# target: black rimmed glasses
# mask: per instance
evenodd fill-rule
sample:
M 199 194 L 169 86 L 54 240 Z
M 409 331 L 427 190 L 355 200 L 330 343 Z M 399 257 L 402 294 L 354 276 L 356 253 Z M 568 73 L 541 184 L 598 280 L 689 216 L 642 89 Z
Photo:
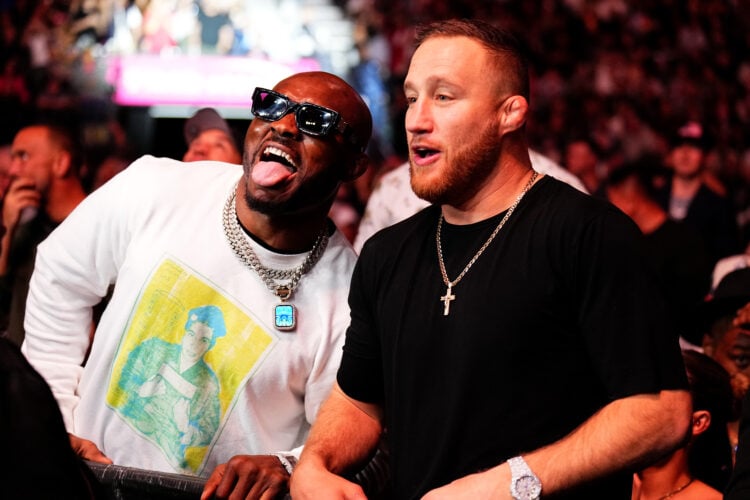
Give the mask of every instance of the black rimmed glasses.
M 343 120 L 338 112 L 322 106 L 310 103 L 302 103 L 296 102 L 284 95 L 268 89 L 258 87 L 253 91 L 251 111 L 254 116 L 270 122 L 278 121 L 288 114 L 294 112 L 297 127 L 301 132 L 316 137 L 325 136 L 335 131 L 341 133 L 345 140 L 361 149 L 363 149 L 354 133 L 353 128 Z

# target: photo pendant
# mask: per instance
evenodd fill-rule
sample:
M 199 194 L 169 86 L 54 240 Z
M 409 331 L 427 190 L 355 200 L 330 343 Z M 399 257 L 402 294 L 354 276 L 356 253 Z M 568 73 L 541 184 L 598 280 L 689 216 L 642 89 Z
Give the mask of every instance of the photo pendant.
M 282 302 L 274 307 L 274 325 L 277 330 L 284 331 L 290 331 L 295 329 L 296 325 L 296 309 L 294 305 Z

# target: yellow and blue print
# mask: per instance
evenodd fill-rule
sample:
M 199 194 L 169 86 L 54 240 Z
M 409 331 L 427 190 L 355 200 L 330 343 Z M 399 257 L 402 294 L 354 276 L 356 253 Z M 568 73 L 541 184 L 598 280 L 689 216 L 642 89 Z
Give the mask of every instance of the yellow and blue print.
M 276 341 L 276 337 L 263 329 L 249 314 L 218 289 L 182 264 L 172 259 L 165 259 L 154 271 L 137 301 L 115 358 L 107 396 L 107 403 L 139 433 L 159 447 L 176 471 L 194 474 L 199 472 L 230 408 L 247 379 L 253 374 Z

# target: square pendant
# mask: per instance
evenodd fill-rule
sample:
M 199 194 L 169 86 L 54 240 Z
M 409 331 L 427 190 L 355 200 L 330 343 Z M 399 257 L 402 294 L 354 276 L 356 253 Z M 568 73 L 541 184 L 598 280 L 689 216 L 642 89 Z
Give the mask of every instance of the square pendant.
M 276 329 L 283 331 L 290 331 L 295 329 L 296 325 L 296 308 L 290 304 L 283 303 L 275 306 L 274 309 L 274 325 Z

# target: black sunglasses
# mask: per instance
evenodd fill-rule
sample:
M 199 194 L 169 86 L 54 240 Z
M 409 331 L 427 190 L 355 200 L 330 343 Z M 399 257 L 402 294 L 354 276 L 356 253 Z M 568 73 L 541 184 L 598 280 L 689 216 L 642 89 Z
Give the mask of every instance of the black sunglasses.
M 362 150 L 365 148 L 360 145 L 352 127 L 343 120 L 338 112 L 325 107 L 310 103 L 298 103 L 284 95 L 268 89 L 258 87 L 253 91 L 251 111 L 254 116 L 270 122 L 278 121 L 289 113 L 294 112 L 297 128 L 302 132 L 312 136 L 325 136 L 335 131 L 341 133 L 345 140 Z

